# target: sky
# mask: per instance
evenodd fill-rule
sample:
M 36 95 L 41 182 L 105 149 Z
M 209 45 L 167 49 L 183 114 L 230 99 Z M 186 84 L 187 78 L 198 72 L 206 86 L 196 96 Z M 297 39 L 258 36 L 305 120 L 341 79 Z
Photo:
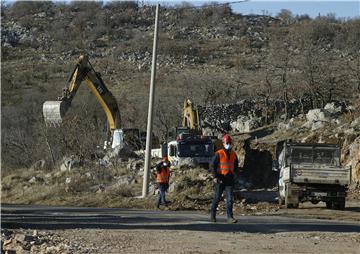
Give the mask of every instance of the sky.
M 307 14 L 313 18 L 317 17 L 318 15 L 325 16 L 328 14 L 334 14 L 338 18 L 353 18 L 360 17 L 360 0 L 336 0 L 338 1 L 330 0 L 317 0 L 313 1 L 305 0 L 276 0 L 278 1 L 270 0 L 250 0 L 240 3 L 235 3 L 231 4 L 232 8 L 235 13 L 248 14 L 265 14 L 275 16 L 279 13 L 281 9 L 288 9 L 295 15 Z M 215 1 L 201 1 L 185 1 L 197 5 L 201 5 L 213 2 Z M 153 2 L 180 4 L 183 1 L 150 1 Z M 228 1 L 218 0 L 217 3 L 232 2 L 239 2 L 235 0 L 226 0 Z M 143 2 L 149 2 L 148 0 Z
M 335 14 L 336 17 L 341 18 L 349 18 L 360 17 L 360 0 L 344 1 L 300 1 L 295 0 L 289 1 L 281 1 L 253 0 L 247 2 L 235 4 L 232 5 L 234 12 L 239 12 L 245 14 L 261 14 L 276 15 L 282 9 L 287 9 L 291 11 L 294 15 L 298 15 L 307 14 L 313 18 L 319 15 L 324 16 L 331 13 Z

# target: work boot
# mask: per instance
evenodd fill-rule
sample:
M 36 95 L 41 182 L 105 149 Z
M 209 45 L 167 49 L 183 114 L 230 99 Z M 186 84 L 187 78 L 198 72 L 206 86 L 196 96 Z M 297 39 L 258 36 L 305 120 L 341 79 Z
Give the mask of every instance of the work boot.
M 235 218 L 231 217 L 227 219 L 227 221 L 229 224 L 233 224 L 237 223 L 237 220 Z
M 212 223 L 216 223 L 216 217 L 213 215 L 212 214 L 210 220 Z

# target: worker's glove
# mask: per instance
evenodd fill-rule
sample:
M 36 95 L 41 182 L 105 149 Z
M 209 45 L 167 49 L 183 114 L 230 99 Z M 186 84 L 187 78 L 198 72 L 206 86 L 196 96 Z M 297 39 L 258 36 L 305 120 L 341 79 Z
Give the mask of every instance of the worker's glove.
M 220 180 L 218 178 L 214 178 L 213 181 L 213 182 L 217 184 L 218 183 L 220 183 Z

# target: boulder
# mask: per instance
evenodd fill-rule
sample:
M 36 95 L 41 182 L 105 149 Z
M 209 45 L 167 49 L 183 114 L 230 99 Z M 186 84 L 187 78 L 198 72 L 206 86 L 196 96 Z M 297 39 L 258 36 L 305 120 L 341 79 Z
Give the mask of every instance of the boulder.
M 344 103 L 336 102 L 330 102 L 332 103 L 327 103 L 324 108 L 324 109 L 332 115 L 339 115 L 345 112 L 346 110 Z
M 322 109 L 312 109 L 314 110 L 309 110 L 307 114 L 306 113 L 306 118 L 308 122 L 315 122 L 319 121 L 324 122 L 328 122 L 330 121 L 329 117 L 329 113 L 326 111 Z
M 64 172 L 65 171 L 70 171 L 82 165 L 82 161 L 79 156 L 72 155 L 70 156 L 63 157 L 62 162 L 60 166 L 60 171 Z
M 289 130 L 293 128 L 294 126 L 294 118 L 291 118 L 288 123 L 286 123 L 280 122 L 278 125 L 278 129 L 281 130 Z
M 261 127 L 262 123 L 261 118 L 249 118 L 242 116 L 241 116 L 235 121 L 230 123 L 230 125 L 233 131 L 239 132 L 242 133 L 246 133 L 258 128 Z

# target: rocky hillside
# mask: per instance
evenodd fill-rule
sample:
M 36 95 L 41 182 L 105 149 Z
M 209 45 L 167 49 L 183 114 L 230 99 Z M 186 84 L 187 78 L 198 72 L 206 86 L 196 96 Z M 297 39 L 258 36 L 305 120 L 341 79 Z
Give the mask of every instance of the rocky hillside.
M 286 11 L 275 18 L 267 16 L 247 16 L 233 13 L 229 5 L 203 8 L 189 8 L 189 3 L 174 7 L 161 8 L 160 17 L 158 66 L 154 131 L 163 140 L 168 129 L 180 123 L 182 102 L 186 96 L 203 107 L 219 104 L 243 105 L 250 108 L 252 121 L 247 123 L 249 115 L 240 117 L 240 106 L 218 107 L 225 120 L 203 118 L 204 123 L 221 121 L 218 127 L 240 132 L 271 124 L 289 124 L 289 120 L 300 114 L 306 115 L 309 109 L 324 108 L 326 104 L 335 100 L 355 106 L 360 90 L 360 20 L 341 21 L 330 17 L 320 17 L 313 20 L 306 17 L 293 17 Z M 153 6 L 141 6 L 133 2 L 109 2 L 103 6 L 101 2 L 72 2 L 68 4 L 56 2 L 30 2 L 20 1 L 8 6 L 1 6 L 1 35 L 2 54 L 1 70 L 2 98 L 2 169 L 29 168 L 37 161 L 44 160 L 47 167 L 52 168 L 66 155 L 76 155 L 90 160 L 94 155 L 94 147 L 102 143 L 106 136 L 105 116 L 97 102 L 85 86 L 81 87 L 64 124 L 59 130 L 45 128 L 42 117 L 42 103 L 46 100 L 55 100 L 60 93 L 80 53 L 86 52 L 95 70 L 101 73 L 105 82 L 117 99 L 120 107 L 124 127 L 136 127 L 144 130 L 146 125 L 154 17 L 155 10 Z

